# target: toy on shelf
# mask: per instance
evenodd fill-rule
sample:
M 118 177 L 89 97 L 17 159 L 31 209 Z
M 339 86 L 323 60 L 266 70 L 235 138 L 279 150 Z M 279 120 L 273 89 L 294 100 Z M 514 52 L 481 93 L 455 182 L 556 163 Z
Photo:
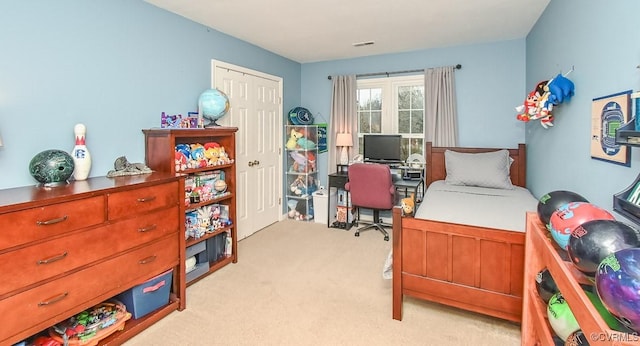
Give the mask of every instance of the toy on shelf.
M 299 139 L 302 138 L 303 134 L 295 129 L 291 129 L 290 136 L 289 140 L 287 141 L 286 148 L 291 150 L 296 149 L 298 144 L 297 144 Z
M 174 160 L 176 171 L 183 171 L 189 169 L 195 169 L 215 166 L 220 165 L 230 164 L 234 162 L 234 160 L 230 158 L 223 146 L 215 142 L 209 142 L 204 144 L 199 143 L 185 144 L 177 144 L 175 147 L 175 155 Z

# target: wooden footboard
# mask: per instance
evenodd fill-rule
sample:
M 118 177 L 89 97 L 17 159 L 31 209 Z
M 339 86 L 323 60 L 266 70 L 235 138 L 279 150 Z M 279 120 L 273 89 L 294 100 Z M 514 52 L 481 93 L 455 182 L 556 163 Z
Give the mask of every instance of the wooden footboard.
M 405 295 L 427 300 L 516 322 L 521 322 L 522 302 L 525 234 L 523 233 L 439 222 L 401 216 L 401 209 L 397 206 L 393 211 L 393 319 L 402 320 L 402 303 Z

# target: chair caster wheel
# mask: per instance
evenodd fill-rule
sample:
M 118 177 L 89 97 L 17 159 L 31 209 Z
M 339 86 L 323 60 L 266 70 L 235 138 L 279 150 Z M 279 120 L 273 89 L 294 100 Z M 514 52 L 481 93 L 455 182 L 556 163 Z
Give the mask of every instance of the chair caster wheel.
M 357 232 L 353 235 L 355 235 L 355 237 L 359 237 L 360 234 Z
M 384 239 L 385 241 L 389 241 L 389 236 L 385 236 Z

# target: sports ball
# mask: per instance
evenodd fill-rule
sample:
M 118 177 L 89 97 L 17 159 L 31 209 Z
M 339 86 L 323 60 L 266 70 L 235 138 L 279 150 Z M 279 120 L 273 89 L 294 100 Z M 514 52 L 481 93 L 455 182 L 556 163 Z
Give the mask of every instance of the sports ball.
M 555 211 L 561 206 L 567 203 L 572 202 L 588 202 L 585 198 L 578 194 L 570 191 L 560 190 L 556 190 L 548 193 L 542 196 L 539 200 L 537 207 L 537 212 L 540 219 L 543 224 L 549 229 L 548 225 L 552 214 Z
M 553 278 L 547 268 L 539 271 L 536 277 L 536 288 L 539 295 L 547 305 L 551 298 L 555 293 L 560 292 Z
M 608 256 L 599 264 L 595 279 L 597 293 L 606 309 L 626 326 L 636 332 L 640 332 L 640 248 L 626 248 L 618 251 Z
M 602 318 L 611 329 L 615 330 L 624 331 L 624 326 L 619 322 L 615 316 L 611 314 L 608 310 L 603 304 L 601 300 L 597 294 L 589 291 L 585 291 L 585 293 Z
M 558 292 L 552 296 L 548 304 L 547 309 L 548 320 L 553 330 L 562 340 L 566 341 L 570 334 L 574 332 L 580 328 L 574 315 L 570 309 L 568 304 L 562 295 Z
M 73 157 L 64 150 L 51 149 L 40 152 L 31 159 L 29 166 L 29 171 L 33 178 L 39 182 L 42 186 L 49 187 L 67 184 L 69 179 L 73 173 L 75 168 Z
M 227 187 L 227 185 L 225 181 L 221 179 L 219 179 L 214 182 L 214 189 L 219 192 L 222 192 L 226 191 Z
M 614 220 L 614 216 L 607 211 L 593 204 L 585 202 L 570 202 L 559 207 L 552 215 L 549 222 L 551 235 L 561 249 L 567 249 L 569 239 L 572 231 L 577 227 L 588 221 L 594 220 L 605 219 Z
M 640 247 L 640 240 L 638 237 L 637 230 L 626 224 L 616 220 L 592 220 L 584 223 L 573 230 L 569 239 L 567 250 L 569 257 L 578 270 L 590 277 L 594 277 L 600 262 L 609 255 L 619 250 L 634 247 Z

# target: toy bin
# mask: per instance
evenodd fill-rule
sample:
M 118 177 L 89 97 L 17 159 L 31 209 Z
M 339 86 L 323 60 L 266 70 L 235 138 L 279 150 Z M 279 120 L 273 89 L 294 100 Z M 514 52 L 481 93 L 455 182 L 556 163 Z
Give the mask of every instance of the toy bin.
M 131 313 L 134 319 L 140 318 L 159 308 L 168 304 L 171 290 L 173 269 L 170 270 L 155 277 L 118 295 L 116 299 L 122 302 L 126 307 L 127 311 Z

